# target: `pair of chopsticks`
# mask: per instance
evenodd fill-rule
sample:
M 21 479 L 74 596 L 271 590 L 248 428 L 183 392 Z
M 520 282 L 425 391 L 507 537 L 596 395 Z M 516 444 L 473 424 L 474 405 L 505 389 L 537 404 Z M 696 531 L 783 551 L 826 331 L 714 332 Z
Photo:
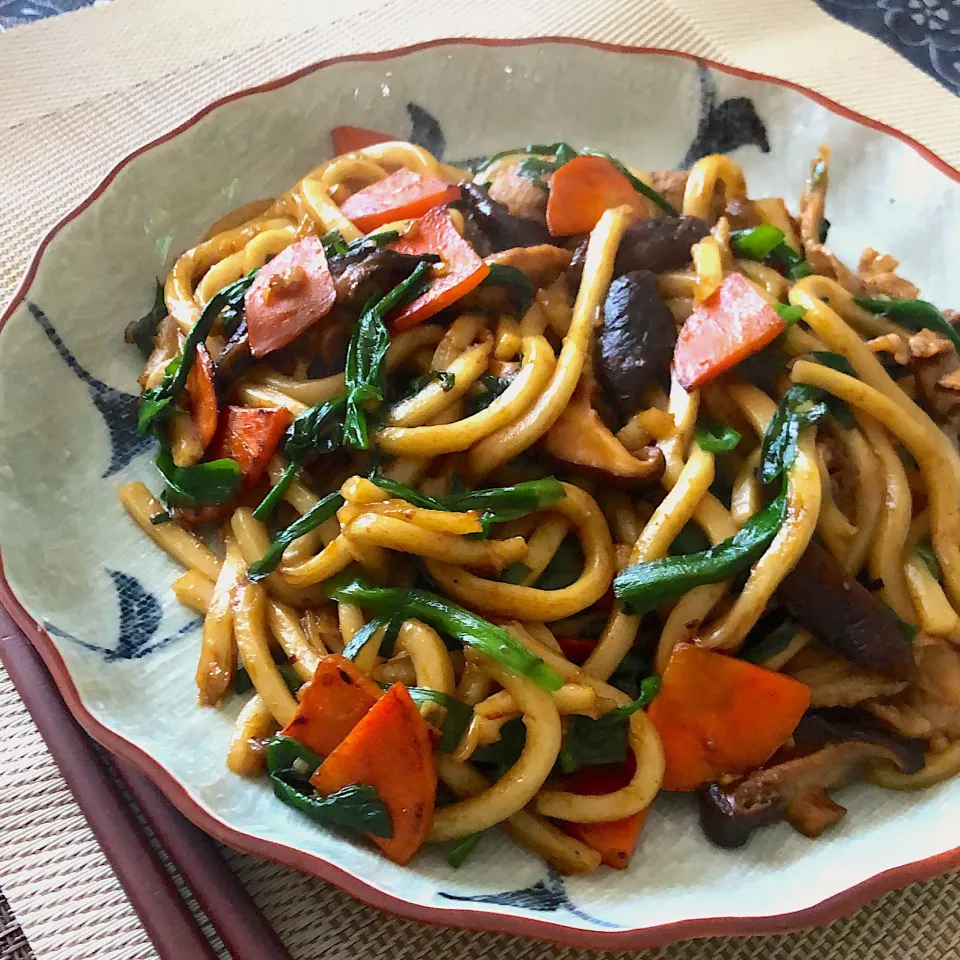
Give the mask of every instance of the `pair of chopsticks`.
M 38 653 L 8 615 L 0 607 L 0 657 L 107 858 L 133 905 L 162 960 L 216 960 L 215 954 L 103 764 L 90 740 L 69 712 Z M 131 763 L 114 757 L 113 762 L 131 797 L 235 960 L 291 960 L 289 953 L 216 849 L 212 840 L 177 812 L 156 786 Z

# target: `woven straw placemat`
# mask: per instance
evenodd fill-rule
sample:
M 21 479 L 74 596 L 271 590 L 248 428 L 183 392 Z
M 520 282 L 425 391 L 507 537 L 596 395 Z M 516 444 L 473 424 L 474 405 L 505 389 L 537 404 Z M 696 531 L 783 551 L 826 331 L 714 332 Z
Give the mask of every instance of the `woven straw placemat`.
M 437 37 L 571 35 L 617 43 L 674 48 L 792 80 L 913 135 L 955 166 L 960 164 L 960 105 L 948 91 L 879 43 L 833 20 L 809 0 L 633 0 L 628 9 L 620 0 L 451 0 L 353 0 L 349 8 L 315 0 L 116 0 L 111 4 L 15 30 L 0 40 L 0 306 L 9 297 L 39 238 L 127 152 L 174 126 L 211 100 L 332 55 L 398 46 Z M 155 960 L 155 953 L 8 679 L 0 670 L 0 960 Z M 613 957 L 555 948 L 513 937 L 429 928 L 380 913 L 340 894 L 335 887 L 226 850 L 231 865 L 296 958 L 379 958 L 453 960 Z M 748 960 L 752 958 L 856 960 L 928 960 L 960 956 L 960 922 L 953 914 L 960 892 L 960 875 L 954 874 L 887 895 L 846 920 L 797 935 L 688 942 L 644 955 L 675 960 Z M 938 0 L 883 0 L 888 4 L 937 6 Z

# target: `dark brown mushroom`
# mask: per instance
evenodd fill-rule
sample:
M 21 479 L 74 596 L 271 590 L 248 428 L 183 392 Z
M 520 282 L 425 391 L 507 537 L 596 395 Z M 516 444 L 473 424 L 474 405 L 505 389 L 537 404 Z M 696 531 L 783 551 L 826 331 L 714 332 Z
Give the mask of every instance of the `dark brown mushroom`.
M 701 218 L 686 216 L 651 219 L 627 228 L 620 245 L 614 263 L 614 277 L 636 270 L 643 270 L 659 273 L 664 271 L 680 269 L 691 261 L 691 246 L 709 234 L 709 226 Z M 572 291 L 579 290 L 588 241 L 584 239 L 575 250 L 568 275 L 568 281 Z
M 466 228 L 466 237 L 481 256 L 515 247 L 525 247 L 551 243 L 553 239 L 543 224 L 533 220 L 512 216 L 506 205 L 491 198 L 485 188 L 477 184 L 464 182 L 460 184 L 461 198 L 454 205 L 464 213 Z
M 342 309 L 360 311 L 371 297 L 381 297 L 407 278 L 425 258 L 388 249 L 380 248 L 359 258 L 349 254 L 342 257 L 332 257 L 328 263 L 336 283 L 337 295 L 336 305 Z
M 659 193 L 676 209 L 682 209 L 685 190 L 689 175 L 689 170 L 670 170 L 649 171 L 649 180 L 651 187 Z
M 643 406 L 643 393 L 652 385 L 667 382 L 676 339 L 676 323 L 670 310 L 659 297 L 656 274 L 643 270 L 633 270 L 612 281 L 605 303 L 603 323 L 597 333 L 597 375 L 616 402 L 620 414 L 625 420 Z
M 955 447 L 960 448 L 958 440 L 960 436 L 960 358 L 951 345 L 951 349 L 926 357 L 910 357 L 910 369 L 913 373 L 930 410 Z
M 923 766 L 923 741 L 905 737 L 888 729 L 878 719 L 861 709 L 848 707 L 830 707 L 806 711 L 794 732 L 793 737 L 794 749 L 803 752 L 814 750 L 832 742 L 853 740 L 874 743 L 888 748 L 899 754 L 904 772 L 914 772 Z
M 253 367 L 255 361 L 250 350 L 246 320 L 244 318 L 228 340 L 224 348 L 214 362 L 214 377 L 217 393 L 223 395 L 239 378 Z
M 895 616 L 861 584 L 847 574 L 829 551 L 815 542 L 811 542 L 791 573 L 784 578 L 777 592 L 778 599 L 793 617 L 816 637 L 855 665 L 901 680 L 912 680 L 916 672 L 911 646 L 905 639 Z
M 806 836 L 816 837 L 845 814 L 845 809 L 831 799 L 824 791 L 842 786 L 858 776 L 870 760 L 892 761 L 904 773 L 913 773 L 923 767 L 923 741 L 910 739 L 888 731 L 868 715 L 854 709 L 832 708 L 805 713 L 794 735 L 794 745 L 790 751 L 783 751 L 769 763 L 728 784 L 711 784 L 700 796 L 700 823 L 707 837 L 719 846 L 730 848 L 742 847 L 755 829 L 785 819 Z

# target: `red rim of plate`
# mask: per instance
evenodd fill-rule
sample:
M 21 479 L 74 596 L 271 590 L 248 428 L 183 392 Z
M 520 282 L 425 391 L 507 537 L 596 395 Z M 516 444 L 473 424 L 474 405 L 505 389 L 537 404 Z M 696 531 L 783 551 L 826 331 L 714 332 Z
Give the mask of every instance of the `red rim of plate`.
M 879 873 L 846 890 L 809 907 L 793 912 L 769 916 L 699 918 L 626 930 L 583 929 L 536 918 L 468 908 L 443 908 L 410 903 L 376 888 L 321 857 L 239 831 L 201 806 L 178 780 L 148 753 L 96 720 L 85 708 L 65 663 L 52 639 L 21 605 L 8 582 L 0 560 L 0 600 L 39 651 L 70 711 L 88 734 L 113 753 L 129 760 L 153 780 L 181 813 L 213 837 L 244 853 L 274 860 L 337 885 L 341 890 L 368 904 L 414 920 L 430 924 L 535 937 L 569 947 L 609 950 L 638 950 L 660 946 L 684 938 L 778 933 L 829 922 L 857 910 L 873 898 L 913 882 L 924 880 L 960 866 L 960 847 Z M 727 65 L 682 52 L 649 47 L 636 47 L 568 37 L 540 37 L 532 38 L 444 38 L 378 52 L 324 59 L 280 78 L 217 99 L 180 124 L 124 157 L 86 198 L 47 232 L 40 242 L 11 301 L 0 318 L 0 331 L 25 298 L 51 239 L 102 195 L 120 171 L 140 155 L 178 136 L 220 106 L 245 97 L 282 88 L 325 67 L 348 62 L 379 62 L 438 47 L 458 45 L 492 47 L 570 44 L 613 53 L 669 56 L 685 60 L 737 77 L 773 84 L 798 92 L 836 114 L 886 134 L 910 146 L 937 169 L 959 183 L 960 172 L 916 140 L 883 123 L 853 111 L 816 92 L 795 83 Z

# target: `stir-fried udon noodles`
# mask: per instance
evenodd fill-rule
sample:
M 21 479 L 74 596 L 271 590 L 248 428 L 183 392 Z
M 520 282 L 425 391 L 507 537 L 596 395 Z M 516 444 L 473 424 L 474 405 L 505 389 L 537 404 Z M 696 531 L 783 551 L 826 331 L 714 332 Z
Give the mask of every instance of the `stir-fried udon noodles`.
M 468 171 L 443 164 L 420 147 L 341 127 L 339 152 L 280 197 L 251 203 L 223 219 L 176 261 L 152 311 L 126 332 L 145 354 L 139 429 L 157 436 L 160 496 L 138 481 L 120 489 L 121 501 L 146 534 L 187 569 L 172 584 L 177 599 L 204 617 L 196 680 L 201 704 L 239 709 L 226 763 L 236 775 L 268 778 L 278 798 L 319 823 L 362 833 L 400 864 L 426 843 L 442 843 L 455 867 L 496 826 L 567 874 L 630 863 L 650 804 L 661 789 L 694 794 L 705 834 L 721 846 L 741 846 L 755 829 L 783 820 L 814 838 L 846 813 L 829 792 L 858 776 L 894 790 L 930 786 L 960 769 L 960 458 L 960 339 L 951 321 L 896 272 L 898 262 L 869 248 L 852 271 L 828 247 L 828 150 L 820 150 L 794 210 L 781 198 L 750 199 L 741 169 L 728 156 L 706 156 L 689 171 L 640 172 L 609 156 L 560 143 L 509 150 Z

